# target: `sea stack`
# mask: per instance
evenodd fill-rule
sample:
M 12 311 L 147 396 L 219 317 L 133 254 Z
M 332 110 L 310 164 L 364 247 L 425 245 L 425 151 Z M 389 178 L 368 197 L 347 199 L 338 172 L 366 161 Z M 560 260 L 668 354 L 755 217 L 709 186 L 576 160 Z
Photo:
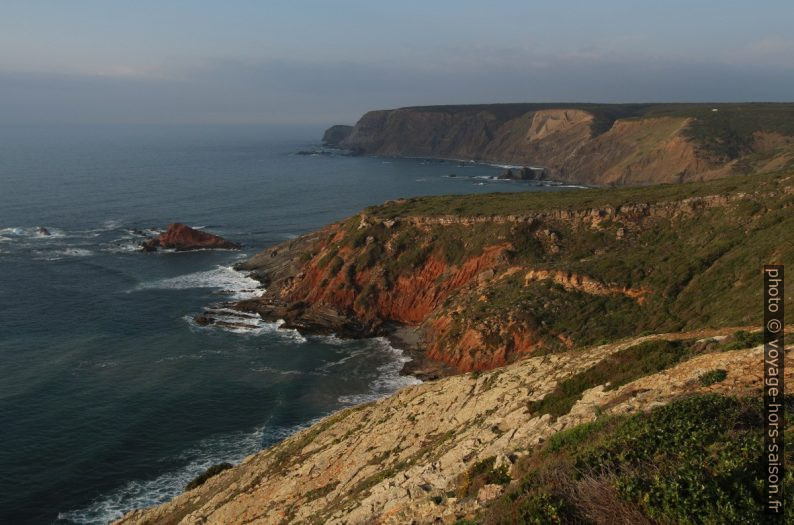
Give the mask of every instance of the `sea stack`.
M 180 223 L 173 223 L 168 226 L 167 231 L 154 238 L 148 240 L 142 243 L 142 250 L 148 252 L 152 252 L 160 248 L 173 249 L 177 251 L 185 251 L 203 249 L 240 249 L 240 245 L 213 234 L 201 231 Z

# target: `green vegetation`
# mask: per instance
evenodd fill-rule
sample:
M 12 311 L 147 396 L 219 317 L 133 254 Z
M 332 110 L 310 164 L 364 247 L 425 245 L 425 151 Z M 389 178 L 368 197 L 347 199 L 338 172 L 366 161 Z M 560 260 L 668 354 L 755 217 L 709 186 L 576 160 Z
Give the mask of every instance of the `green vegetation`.
M 186 485 L 185 490 L 188 491 L 196 488 L 204 484 L 210 478 L 220 473 L 233 467 L 231 463 L 225 462 L 211 466 L 198 476 L 192 480 Z
M 722 369 L 715 369 L 701 375 L 698 379 L 699 383 L 703 386 L 709 386 L 716 383 L 723 381 L 727 376 L 727 371 Z
M 308 491 L 305 496 L 307 503 L 314 500 L 325 496 L 331 493 L 336 487 L 340 482 L 337 480 L 321 487 Z
M 746 331 L 740 330 L 733 335 L 732 340 L 727 341 L 726 340 L 722 348 L 724 351 L 735 350 L 753 347 L 760 345 L 764 343 L 764 336 L 763 332 L 759 332 L 751 333 Z
M 758 304 L 761 299 L 757 269 L 767 261 L 794 262 L 794 243 L 785 242 L 794 230 L 794 196 L 779 189 L 792 183 L 781 174 L 772 176 L 736 177 L 709 183 L 646 188 L 643 199 L 632 189 L 615 190 L 610 200 L 613 208 L 631 197 L 635 208 L 656 202 L 675 202 L 674 198 L 745 193 L 743 199 L 696 211 L 686 205 L 670 205 L 666 214 L 639 223 L 629 214 L 602 223 L 597 229 L 568 220 L 543 219 L 507 227 L 502 223 L 493 224 L 490 236 L 483 229 L 476 239 L 461 236 L 469 257 L 481 253 L 481 242 L 512 244 L 509 264 L 586 276 L 602 283 L 645 291 L 643 302 L 619 293 L 598 295 L 561 286 L 548 280 L 524 284 L 523 272 L 490 282 L 486 290 L 460 291 L 445 308 L 458 307 L 467 314 L 453 319 L 455 324 L 447 335 L 451 345 L 467 328 L 476 327 L 490 341 L 510 347 L 510 334 L 492 330 L 493 320 L 511 318 L 539 335 L 547 352 L 566 348 L 557 335 L 567 336 L 577 345 L 598 344 L 645 333 L 681 331 L 710 326 L 750 325 L 760 323 Z M 562 192 L 551 195 L 525 194 L 490 196 L 443 197 L 387 206 L 387 209 L 404 206 L 409 213 L 433 209 L 434 205 L 464 207 L 472 216 L 501 212 L 517 214 L 521 201 L 526 201 L 525 214 L 534 215 L 537 199 L 548 199 L 540 207 L 561 206 L 569 199 L 585 202 L 574 209 L 588 209 L 600 199 L 601 190 L 593 190 L 594 198 L 590 192 Z M 741 338 L 727 349 L 762 343 Z M 435 234 L 434 251 L 446 250 L 443 238 Z M 550 235 L 556 236 L 556 252 L 544 245 Z M 453 260 L 461 260 L 456 242 Z
M 488 484 L 506 485 L 510 483 L 509 467 L 505 463 L 495 468 L 495 462 L 496 458 L 492 456 L 482 460 L 476 463 L 460 476 L 455 494 L 456 497 L 461 498 L 476 496 L 480 488 Z
M 764 472 L 762 399 L 704 395 L 679 400 L 650 412 L 627 417 L 610 417 L 560 433 L 539 450 L 519 461 L 514 470 L 520 477 L 501 497 L 482 509 L 475 521 L 479 523 L 663 523 L 699 524 L 762 523 L 765 500 L 762 478 Z M 789 425 L 787 432 L 787 462 L 794 460 L 794 426 Z M 786 523 L 794 519 L 794 492 L 786 491 Z M 787 410 L 794 409 L 794 396 L 788 396 L 785 401 Z M 794 483 L 794 473 L 786 472 L 786 483 Z
M 568 103 L 522 104 L 507 104 L 431 106 L 421 108 L 423 112 L 461 113 L 466 112 L 472 113 L 489 112 L 499 121 L 505 122 L 531 111 L 554 109 L 579 109 L 591 113 L 594 117 L 591 127 L 593 137 L 607 132 L 618 119 L 665 117 L 693 118 L 693 123 L 688 132 L 688 136 L 708 152 L 718 156 L 728 154 L 726 158 L 733 159 L 730 153 L 736 146 L 741 150 L 755 131 L 768 131 L 790 136 L 794 134 L 794 103 L 717 103 L 651 104 L 616 104 Z
M 427 197 L 397 201 L 373 208 L 340 224 L 346 234 L 337 246 L 314 250 L 323 254 L 319 263 L 327 264 L 324 286 L 333 280 L 329 277 L 342 271 L 346 279 L 336 283 L 340 290 L 350 285 L 356 294 L 353 305 L 358 312 L 389 298 L 398 282 L 411 283 L 426 266 L 424 277 L 434 274 L 434 282 L 421 281 L 445 302 L 431 315 L 446 316 L 443 333 L 435 334 L 437 346 L 455 349 L 464 333 L 475 330 L 487 348 L 504 348 L 507 362 L 518 357 L 531 343 L 534 354 L 609 342 L 643 334 L 692 330 L 707 327 L 759 325 L 761 293 L 757 268 L 767 262 L 794 263 L 794 242 L 788 242 L 794 229 L 794 176 L 788 172 L 748 177 L 738 176 L 708 182 L 603 190 Z M 721 345 L 726 349 L 749 346 L 758 336 L 738 335 L 734 343 Z M 527 270 L 543 270 L 553 277 L 526 281 Z M 497 220 L 456 221 L 460 217 L 494 216 Z M 495 255 L 487 261 L 473 261 L 487 251 Z
M 765 174 L 761 175 L 728 177 L 705 182 L 691 182 L 679 184 L 663 184 L 650 186 L 589 189 L 554 192 L 527 192 L 415 197 L 366 208 L 365 213 L 383 219 L 391 219 L 402 216 L 440 216 L 444 215 L 485 216 L 532 214 L 552 209 L 584 210 L 609 206 L 615 207 L 635 203 L 651 203 L 683 199 L 693 197 L 734 192 L 752 193 L 761 188 L 774 186 L 782 174 Z
M 615 389 L 638 378 L 659 372 L 691 356 L 691 345 L 681 341 L 655 340 L 639 344 L 615 353 L 589 368 L 559 383 L 555 389 L 541 400 L 531 403 L 529 408 L 533 413 L 544 414 L 548 413 L 555 417 L 567 414 L 581 396 L 583 392 L 596 386 L 608 383 L 607 390 Z

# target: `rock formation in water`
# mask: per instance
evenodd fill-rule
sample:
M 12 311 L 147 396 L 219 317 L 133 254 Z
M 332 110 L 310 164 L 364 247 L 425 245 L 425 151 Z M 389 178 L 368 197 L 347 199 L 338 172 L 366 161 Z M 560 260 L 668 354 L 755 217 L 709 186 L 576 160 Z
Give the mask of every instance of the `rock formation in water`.
M 546 174 L 543 168 L 520 167 L 522 168 L 509 168 L 504 170 L 498 177 L 498 179 L 507 180 L 539 181 L 546 180 Z
M 153 252 L 160 248 L 169 249 L 173 249 L 177 251 L 184 251 L 204 249 L 240 249 L 240 245 L 236 243 L 228 241 L 219 236 L 192 228 L 180 223 L 173 223 L 168 226 L 167 231 L 154 238 L 148 240 L 142 243 L 142 250 L 148 252 Z

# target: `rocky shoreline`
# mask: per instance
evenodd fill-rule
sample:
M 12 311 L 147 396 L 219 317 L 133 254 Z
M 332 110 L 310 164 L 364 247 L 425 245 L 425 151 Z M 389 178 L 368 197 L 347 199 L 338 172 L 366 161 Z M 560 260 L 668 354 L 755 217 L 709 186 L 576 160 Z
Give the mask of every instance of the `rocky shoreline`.
M 143 525 L 159 523 L 209 524 L 241 523 L 424 524 L 473 520 L 510 491 L 522 486 L 522 462 L 560 432 L 591 428 L 587 424 L 608 418 L 639 416 L 692 395 L 756 395 L 764 380 L 757 363 L 764 358 L 762 346 L 726 351 L 719 347 L 737 328 L 653 335 L 587 348 L 579 348 L 557 355 L 532 357 L 488 373 L 458 375 L 402 389 L 388 398 L 339 411 L 271 448 L 246 458 L 242 463 L 208 478 L 197 488 L 188 490 L 165 505 L 130 512 L 116 523 Z M 601 383 L 583 392 L 567 413 L 556 417 L 526 408 L 554 392 L 559 384 L 640 345 L 651 345 L 660 341 L 693 341 L 707 346 L 704 351 L 660 371 L 640 376 L 616 388 Z M 705 370 L 724 369 L 725 379 L 708 385 L 700 379 Z M 482 479 L 474 475 L 487 464 L 502 476 Z M 792 379 L 792 370 L 786 369 L 788 381 Z

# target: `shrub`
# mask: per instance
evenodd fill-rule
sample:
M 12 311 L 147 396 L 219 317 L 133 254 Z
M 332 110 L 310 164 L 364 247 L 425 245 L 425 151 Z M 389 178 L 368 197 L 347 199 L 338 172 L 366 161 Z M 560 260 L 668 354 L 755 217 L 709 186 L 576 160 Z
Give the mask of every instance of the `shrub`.
M 607 389 L 615 389 L 638 378 L 661 371 L 681 361 L 690 354 L 690 347 L 680 341 L 654 340 L 642 343 L 615 353 L 591 367 L 563 381 L 550 393 L 541 400 L 530 403 L 530 410 L 540 414 L 547 413 L 557 417 L 568 413 L 584 391 L 599 385 L 608 383 Z
M 188 491 L 196 488 L 204 484 L 209 479 L 224 471 L 233 467 L 233 465 L 227 462 L 213 465 L 206 470 L 187 484 L 185 490 Z
M 699 376 L 698 381 L 703 386 L 709 386 L 716 383 L 723 381 L 727 376 L 727 371 L 722 369 L 715 369 L 703 374 Z
M 731 341 L 726 342 L 723 349 L 727 351 L 731 350 L 735 350 L 753 347 L 764 343 L 764 337 L 763 332 L 758 332 L 752 333 L 742 330 L 741 330 L 734 333 Z
M 344 260 L 336 254 L 331 261 L 331 264 L 329 270 L 330 274 L 337 274 L 341 269 L 344 264 Z
M 738 398 L 707 394 L 677 400 L 646 413 L 607 418 L 603 421 L 571 429 L 519 461 L 514 468 L 517 481 L 501 496 L 482 509 L 476 519 L 477 523 L 580 523 L 603 522 L 604 516 L 612 516 L 613 522 L 634 523 L 687 523 L 708 524 L 764 522 L 765 497 L 762 482 L 765 467 L 763 451 L 763 401 L 762 397 Z M 794 490 L 784 493 L 786 514 L 782 522 L 794 522 Z M 785 410 L 794 409 L 794 396 L 785 396 Z M 784 483 L 794 483 L 794 473 L 786 472 Z M 786 461 L 794 461 L 794 453 L 787 449 Z M 794 426 L 789 424 L 785 432 L 794 432 Z

